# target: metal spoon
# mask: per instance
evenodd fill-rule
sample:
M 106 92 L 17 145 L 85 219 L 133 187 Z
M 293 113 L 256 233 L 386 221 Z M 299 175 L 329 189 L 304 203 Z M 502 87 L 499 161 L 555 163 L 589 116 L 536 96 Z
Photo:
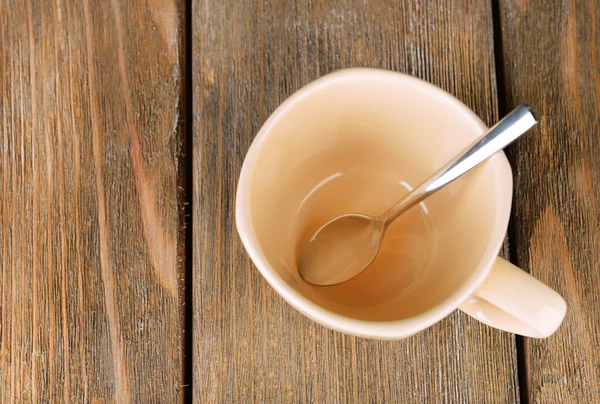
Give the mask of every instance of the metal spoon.
M 334 285 L 351 279 L 366 269 L 376 257 L 387 228 L 396 218 L 446 185 L 450 183 L 505 147 L 533 127 L 537 122 L 529 106 L 521 105 L 510 113 L 478 139 L 404 197 L 381 216 L 375 217 L 359 214 L 349 214 L 341 216 L 327 223 L 316 232 L 302 250 L 298 265 L 299 273 L 304 280 L 315 285 Z

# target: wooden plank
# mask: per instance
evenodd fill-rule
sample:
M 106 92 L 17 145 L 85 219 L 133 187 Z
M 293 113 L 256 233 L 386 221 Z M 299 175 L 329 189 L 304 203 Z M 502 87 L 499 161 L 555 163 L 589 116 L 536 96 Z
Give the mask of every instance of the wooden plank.
M 510 153 L 515 175 L 515 199 L 511 238 L 511 246 L 517 264 L 558 291 L 566 299 L 568 310 L 564 324 L 555 335 L 546 340 L 525 339 L 524 348 L 528 400 L 537 403 L 583 403 L 600 402 L 600 296 L 597 291 L 600 280 L 600 123 L 600 5 L 599 1 L 519 2 L 502 0 L 500 4 L 506 95 L 508 107 L 527 101 L 539 115 L 540 123 L 535 131 L 515 144 Z
M 1 275 L 0 396 L 2 402 L 177 402 L 182 398 L 182 362 L 181 263 L 178 257 L 182 246 L 181 201 L 178 193 L 181 133 L 179 120 L 181 64 L 181 6 L 172 1 L 61 1 L 49 2 L 0 0 L 0 249 Z
M 371 402 L 443 402 L 506 403 L 518 401 L 514 337 L 489 328 L 458 312 L 417 336 L 398 342 L 381 342 L 346 336 L 326 329 L 301 316 L 272 291 L 252 265 L 236 235 L 233 210 L 236 185 L 242 162 L 252 139 L 271 112 L 294 91 L 325 73 L 348 66 L 380 67 L 414 74 L 448 90 L 475 110 L 489 124 L 498 118 L 490 4 L 485 2 L 457 2 L 447 3 L 340 0 L 326 2 L 273 0 L 250 2 L 204 0 L 194 3 L 192 11 L 193 40 L 194 124 L 194 396 L 196 403 L 245 402 Z

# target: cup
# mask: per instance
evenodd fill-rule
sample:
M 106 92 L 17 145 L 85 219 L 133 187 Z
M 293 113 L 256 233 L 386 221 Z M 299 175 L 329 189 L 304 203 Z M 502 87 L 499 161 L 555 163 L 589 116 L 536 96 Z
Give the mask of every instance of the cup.
M 305 86 L 280 105 L 264 124 L 249 149 L 240 174 L 236 199 L 236 224 L 239 235 L 252 261 L 276 292 L 301 313 L 325 326 L 348 334 L 379 339 L 400 339 L 421 331 L 442 319 L 457 308 L 492 327 L 530 337 L 546 337 L 558 330 L 566 311 L 566 303 L 555 291 L 498 256 L 508 226 L 512 195 L 512 172 L 504 153 L 498 153 L 475 169 L 404 214 L 389 228 L 377 258 L 362 274 L 340 285 L 323 287 L 306 283 L 297 272 L 297 260 L 304 244 L 319 227 L 333 218 L 346 213 L 380 214 L 485 131 L 485 125 L 470 109 L 445 91 L 412 76 L 383 70 L 356 68 L 331 73 Z

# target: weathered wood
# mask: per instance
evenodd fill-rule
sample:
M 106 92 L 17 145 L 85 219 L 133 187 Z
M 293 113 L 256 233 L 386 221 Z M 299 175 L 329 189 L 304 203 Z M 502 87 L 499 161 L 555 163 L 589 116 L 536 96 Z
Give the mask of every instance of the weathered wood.
M 194 211 L 194 396 L 197 403 L 268 402 L 353 402 L 358 403 L 441 402 L 506 403 L 518 401 L 514 336 L 494 330 L 458 312 L 421 334 L 400 342 L 381 342 L 349 337 L 323 328 L 300 315 L 275 294 L 252 265 L 236 235 L 234 223 L 234 196 L 241 163 L 254 135 L 271 112 L 295 90 L 329 71 L 351 66 L 380 67 L 414 74 L 450 91 L 490 123 L 498 119 L 490 3 L 483 2 L 407 2 L 342 0 L 330 1 L 201 1 L 193 4 Z
M 600 115 L 600 7 L 599 1 L 519 2 L 504 0 L 500 3 L 506 95 L 509 108 L 525 101 L 529 103 L 540 118 L 539 128 L 512 146 L 510 155 L 515 171 L 515 197 L 511 236 L 511 248 L 517 264 L 561 293 L 569 306 L 565 322 L 555 335 L 545 340 L 525 339 L 524 352 L 528 401 L 538 403 L 600 403 L 600 297 L 598 286 L 600 282 Z
M 181 79 L 181 5 L 173 1 L 22 1 L 0 0 L 0 249 L 1 275 L 0 396 L 2 402 L 116 402 L 163 403 L 180 401 L 182 394 L 182 362 L 181 263 L 178 258 L 182 248 L 181 201 L 178 193 L 181 133 L 179 120 Z

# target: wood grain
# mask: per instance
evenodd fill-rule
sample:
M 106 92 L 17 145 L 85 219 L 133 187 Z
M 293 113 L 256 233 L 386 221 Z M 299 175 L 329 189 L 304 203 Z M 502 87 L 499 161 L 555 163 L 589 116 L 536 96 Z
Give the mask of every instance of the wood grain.
M 490 3 L 482 2 L 371 1 L 339 0 L 326 2 L 269 0 L 253 2 L 195 1 L 192 11 L 193 41 L 194 241 L 194 400 L 199 403 L 265 402 L 388 403 L 396 402 L 445 403 L 506 403 L 518 401 L 514 337 L 489 328 L 458 312 L 418 335 L 400 342 L 381 342 L 346 336 L 323 328 L 300 315 L 275 294 L 252 265 L 236 235 L 234 223 L 234 199 L 237 180 L 246 151 L 263 122 L 282 101 L 300 87 L 326 73 L 348 66 L 371 66 L 406 72 L 423 78 L 451 92 L 475 110 L 489 124 L 498 118 Z
M 500 4 L 506 96 L 509 108 L 525 101 L 537 112 L 540 122 L 537 129 L 514 145 L 510 154 L 515 174 L 515 198 L 511 237 L 511 248 L 517 264 L 559 292 L 567 301 L 568 311 L 564 324 L 555 335 L 545 340 L 525 339 L 524 350 L 528 401 L 536 403 L 600 403 L 600 295 L 597 288 L 600 283 L 600 124 L 600 7 L 599 1 L 519 2 L 501 0 Z
M 182 400 L 182 336 L 183 328 L 181 292 L 182 204 L 179 191 L 181 143 L 180 104 L 182 51 L 181 4 L 175 1 L 20 1 L 0 0 L 0 251 L 1 273 L 0 396 L 2 402 L 69 402 L 168 403 Z

